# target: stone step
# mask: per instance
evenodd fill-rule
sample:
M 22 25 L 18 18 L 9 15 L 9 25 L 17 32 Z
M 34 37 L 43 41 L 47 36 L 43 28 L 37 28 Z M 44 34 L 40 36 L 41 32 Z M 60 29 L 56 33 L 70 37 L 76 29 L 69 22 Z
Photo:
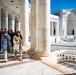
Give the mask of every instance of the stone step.
M 1 59 L 0 57 L 0 68 L 3 68 L 13 66 L 21 64 L 27 63 L 35 61 L 37 61 L 25 53 L 22 55 L 22 61 L 19 60 L 19 54 L 17 54 L 17 58 L 14 57 L 14 54 L 9 54 L 9 55 L 8 59 L 7 64 L 4 60 L 3 54 L 2 57 L 0 54 Z
M 0 63 L 0 70 L 2 68 L 14 66 L 27 63 L 34 62 L 36 60 L 32 59 L 33 60 L 29 59 L 25 59 L 21 61 L 17 60 L 11 61 L 6 62 L 8 63 L 4 62 Z

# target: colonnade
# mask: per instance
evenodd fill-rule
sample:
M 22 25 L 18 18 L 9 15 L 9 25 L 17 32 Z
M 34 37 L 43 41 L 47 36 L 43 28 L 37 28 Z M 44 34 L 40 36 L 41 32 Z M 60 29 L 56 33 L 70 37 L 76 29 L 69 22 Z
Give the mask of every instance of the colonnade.
M 55 21 L 52 21 L 51 19 L 50 28 L 50 32 L 51 36 L 59 36 L 59 22 Z
M 49 56 L 50 54 L 50 40 L 49 42 L 50 38 L 50 0 L 31 0 L 30 16 L 31 15 L 30 25 L 29 24 L 29 16 L 28 9 L 29 11 L 28 6 L 28 0 L 20 0 L 20 15 L 18 20 L 17 21 L 17 17 L 13 15 L 13 12 L 12 15 L 8 12 L 8 8 L 7 7 L 4 12 L 4 8 L 3 10 L 2 8 L 3 12 L 1 11 L 2 12 L 0 17 L 1 18 L 3 19 L 0 19 L 1 21 L 1 27 L 3 28 L 7 28 L 9 31 L 9 29 L 13 29 L 14 32 L 15 30 L 16 25 L 17 27 L 17 31 L 18 29 L 20 30 L 23 37 L 25 47 L 26 46 L 30 45 L 29 44 L 29 30 L 30 30 L 31 44 L 30 50 L 28 50 L 29 55 L 30 54 L 33 54 L 39 57 L 45 56 Z M 2 16 L 3 13 L 4 16 Z M 30 29 L 28 28 L 30 27 Z
M 13 11 L 12 14 L 10 13 L 7 7 L 3 8 L 0 8 L 0 30 L 2 28 L 6 28 L 8 30 L 12 29 L 13 31 L 18 30 L 20 30 L 20 22 L 16 15 L 15 15 Z

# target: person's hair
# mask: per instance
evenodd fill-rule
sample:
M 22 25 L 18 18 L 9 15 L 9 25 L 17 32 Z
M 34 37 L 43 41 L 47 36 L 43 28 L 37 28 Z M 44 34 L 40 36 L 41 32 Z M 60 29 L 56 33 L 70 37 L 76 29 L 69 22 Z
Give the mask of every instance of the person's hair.
M 1 30 L 4 30 L 2 27 Z
M 4 30 L 7 30 L 7 28 L 4 28 Z
M 11 28 L 9 31 L 13 32 L 13 30 Z
M 20 33 L 20 38 L 23 39 L 20 31 L 17 31 L 16 35 L 18 38 L 18 33 Z
M 3 35 L 8 33 L 5 31 L 4 30 Z

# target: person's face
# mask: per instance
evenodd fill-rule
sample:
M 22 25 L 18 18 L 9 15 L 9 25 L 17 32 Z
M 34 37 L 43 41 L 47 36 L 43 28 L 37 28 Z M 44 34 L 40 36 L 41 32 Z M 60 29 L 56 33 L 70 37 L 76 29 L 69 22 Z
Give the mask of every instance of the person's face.
M 1 32 L 5 31 L 3 30 L 2 28 Z
M 20 36 L 20 32 L 18 32 L 18 36 Z
M 7 33 L 4 33 L 4 36 L 7 36 Z
M 9 33 L 12 33 L 10 29 Z

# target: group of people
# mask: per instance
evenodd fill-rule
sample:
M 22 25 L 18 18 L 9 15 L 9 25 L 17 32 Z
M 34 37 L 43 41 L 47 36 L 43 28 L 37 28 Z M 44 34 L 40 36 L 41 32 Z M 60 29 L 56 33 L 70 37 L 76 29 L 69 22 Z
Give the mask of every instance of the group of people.
M 20 54 L 20 58 L 18 59 L 22 60 L 22 51 L 23 39 L 21 35 L 20 31 L 14 32 L 13 31 L 11 28 L 8 32 L 6 28 L 1 28 L 0 33 L 0 42 L 1 40 L 0 49 L 0 53 L 1 51 L 4 55 L 5 62 L 9 61 L 8 60 L 8 53 L 10 53 L 14 52 L 15 56 L 16 59 L 17 57 L 17 52 L 18 50 Z

